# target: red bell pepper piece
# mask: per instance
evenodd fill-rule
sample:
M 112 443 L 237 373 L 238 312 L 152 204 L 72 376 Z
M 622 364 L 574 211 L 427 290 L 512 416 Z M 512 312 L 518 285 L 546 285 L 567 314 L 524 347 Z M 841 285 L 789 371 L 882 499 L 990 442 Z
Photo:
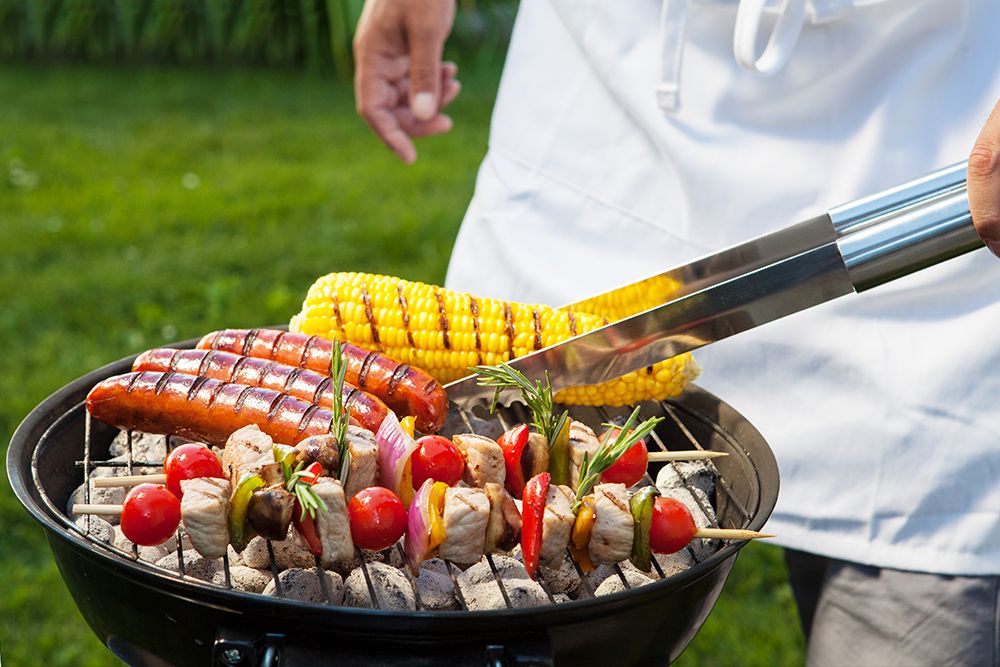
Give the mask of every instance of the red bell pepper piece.
M 317 556 L 322 556 L 322 545 L 314 518 L 307 512 L 303 512 L 298 499 L 296 497 L 293 512 L 293 525 L 306 542 L 310 552 Z
M 529 439 L 529 430 L 527 424 L 520 424 L 502 434 L 497 441 L 503 452 L 506 470 L 505 479 L 505 485 L 508 491 L 515 497 L 520 497 L 523 493 L 525 485 L 524 472 L 521 460 L 524 449 Z
M 300 477 L 300 482 L 310 485 L 314 485 L 323 473 L 323 467 L 318 461 L 314 461 L 303 469 L 303 472 L 309 473 Z
M 544 519 L 544 514 L 551 476 L 549 472 L 543 472 L 531 478 L 525 486 L 522 498 L 522 519 L 521 540 L 523 563 L 530 578 L 534 579 L 537 573 L 542 542 Z

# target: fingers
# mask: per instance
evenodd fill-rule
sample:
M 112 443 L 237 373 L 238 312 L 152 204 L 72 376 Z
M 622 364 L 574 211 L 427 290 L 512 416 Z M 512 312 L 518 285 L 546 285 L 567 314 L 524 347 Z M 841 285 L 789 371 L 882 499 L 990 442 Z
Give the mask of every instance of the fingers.
M 371 114 L 370 118 L 365 118 L 376 134 L 393 152 L 397 154 L 404 163 L 411 164 L 416 160 L 417 154 L 416 149 L 410 137 L 415 136 L 405 130 L 396 114 L 391 110 L 386 108 L 377 110 Z
M 410 14 L 407 28 L 410 62 L 410 83 L 409 106 L 415 118 L 422 121 L 429 121 L 435 116 L 440 106 L 441 96 L 442 68 L 441 59 L 444 43 L 451 25 L 451 18 L 445 8 L 443 16 L 441 11 L 417 11 Z
M 1000 256 L 1000 102 L 998 102 L 980 133 L 970 154 L 968 162 L 968 194 L 973 223 L 980 236 L 995 255 Z

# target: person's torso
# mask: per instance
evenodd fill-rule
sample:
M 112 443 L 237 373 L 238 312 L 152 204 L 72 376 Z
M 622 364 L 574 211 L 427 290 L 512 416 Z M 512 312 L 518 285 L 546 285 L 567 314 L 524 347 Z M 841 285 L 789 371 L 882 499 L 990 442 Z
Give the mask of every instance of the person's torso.
M 664 45 L 659 2 L 613 3 L 600 0 L 530 0 L 522 4 L 494 117 L 488 155 L 449 270 L 449 286 L 485 294 L 559 305 L 778 228 L 964 158 L 1000 89 L 1000 46 L 993 37 L 1000 15 L 995 3 L 947 0 L 890 0 L 839 9 L 830 3 L 815 7 L 820 22 L 806 21 L 788 63 L 770 78 L 749 73 L 732 56 L 736 3 L 689 0 L 684 24 L 679 109 L 665 114 L 656 101 L 666 58 L 676 55 L 675 44 Z M 1000 386 L 1000 358 L 989 338 L 1000 323 L 1000 266 L 983 251 L 710 346 L 696 354 L 706 371 L 699 382 L 745 413 L 776 449 L 784 479 L 773 523 L 791 545 L 854 560 L 929 571 L 1000 570 L 1000 536 L 975 534 L 997 526 L 1000 495 L 990 482 L 1000 466 L 1000 430 L 993 427 L 992 395 Z

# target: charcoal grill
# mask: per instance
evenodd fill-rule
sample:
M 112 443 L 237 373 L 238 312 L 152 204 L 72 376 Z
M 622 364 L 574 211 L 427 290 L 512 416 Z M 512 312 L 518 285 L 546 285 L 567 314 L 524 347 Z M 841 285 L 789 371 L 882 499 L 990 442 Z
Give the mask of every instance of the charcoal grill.
M 228 558 L 223 558 L 224 585 L 215 585 L 184 574 L 182 540 L 177 540 L 179 573 L 160 568 L 84 533 L 64 513 L 68 498 L 96 466 L 159 466 L 163 462 L 132 460 L 130 434 L 126 462 L 109 461 L 109 446 L 117 431 L 88 417 L 83 400 L 97 382 L 130 369 L 134 356 L 103 367 L 60 389 L 32 411 L 13 435 L 6 464 L 13 489 L 24 507 L 42 524 L 64 581 L 94 633 L 118 656 L 132 665 L 357 665 L 380 664 L 435 665 L 665 664 L 678 656 L 698 631 L 714 604 L 744 542 L 727 543 L 685 571 L 666 577 L 654 559 L 656 582 L 633 589 L 619 566 L 614 567 L 626 590 L 597 598 L 584 580 L 583 599 L 535 608 L 468 611 L 456 580 L 457 567 L 448 567 L 462 612 L 423 611 L 407 612 L 339 607 L 257 595 L 231 589 Z M 777 499 L 778 473 L 773 455 L 758 431 L 726 403 L 694 385 L 676 400 L 642 403 L 642 417 L 665 416 L 650 440 L 659 449 L 705 449 L 728 452 L 728 457 L 714 460 L 720 475 L 713 501 L 719 527 L 761 529 Z M 444 432 L 501 430 L 527 418 L 523 405 L 515 405 L 484 422 L 485 415 L 453 410 Z M 570 408 L 573 418 L 595 426 L 628 413 L 626 409 Z M 508 608 L 511 601 L 492 561 L 490 566 Z M 372 600 L 379 601 L 366 565 L 362 565 Z M 268 542 L 272 571 L 277 574 L 272 547 Z M 176 346 L 194 347 L 194 340 Z

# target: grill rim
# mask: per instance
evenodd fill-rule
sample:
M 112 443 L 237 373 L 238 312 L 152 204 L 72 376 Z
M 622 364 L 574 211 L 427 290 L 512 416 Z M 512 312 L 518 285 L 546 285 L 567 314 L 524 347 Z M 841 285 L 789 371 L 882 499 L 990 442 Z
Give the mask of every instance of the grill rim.
M 626 608 L 686 587 L 734 559 L 746 542 L 729 542 L 688 570 L 645 585 L 598 598 L 590 597 L 538 607 L 467 611 L 397 611 L 316 604 L 229 589 L 188 577 L 181 578 L 146 563 L 140 564 L 94 544 L 76 530 L 62 512 L 53 516 L 39 484 L 35 459 L 40 441 L 53 425 L 73 409 L 91 388 L 106 377 L 128 371 L 137 355 L 131 355 L 100 367 L 56 390 L 29 413 L 14 432 L 8 449 L 6 464 L 11 486 L 19 502 L 47 531 L 49 540 L 58 537 L 71 545 L 83 548 L 110 570 L 126 574 L 137 584 L 184 597 L 185 591 L 197 590 L 203 598 L 196 601 L 236 614 L 246 614 L 249 608 L 266 614 L 280 608 L 287 613 L 307 612 L 327 616 L 332 620 L 353 619 L 363 626 L 393 621 L 407 625 L 407 631 L 432 635 L 457 631 L 456 625 L 474 624 L 477 628 L 485 622 L 538 618 L 538 611 L 572 621 L 603 615 L 618 608 Z M 772 512 L 777 499 L 779 481 L 777 464 L 772 452 L 760 432 L 736 410 L 709 392 L 693 384 L 671 403 L 703 419 L 736 446 L 748 460 L 756 476 L 759 490 L 757 504 L 746 527 L 759 531 Z M 712 403 L 719 413 L 715 421 L 708 418 L 698 403 Z M 723 420 L 735 422 L 744 432 L 737 435 L 722 425 Z M 172 344 L 178 348 L 194 346 L 198 338 Z M 746 445 L 753 442 L 753 457 Z

